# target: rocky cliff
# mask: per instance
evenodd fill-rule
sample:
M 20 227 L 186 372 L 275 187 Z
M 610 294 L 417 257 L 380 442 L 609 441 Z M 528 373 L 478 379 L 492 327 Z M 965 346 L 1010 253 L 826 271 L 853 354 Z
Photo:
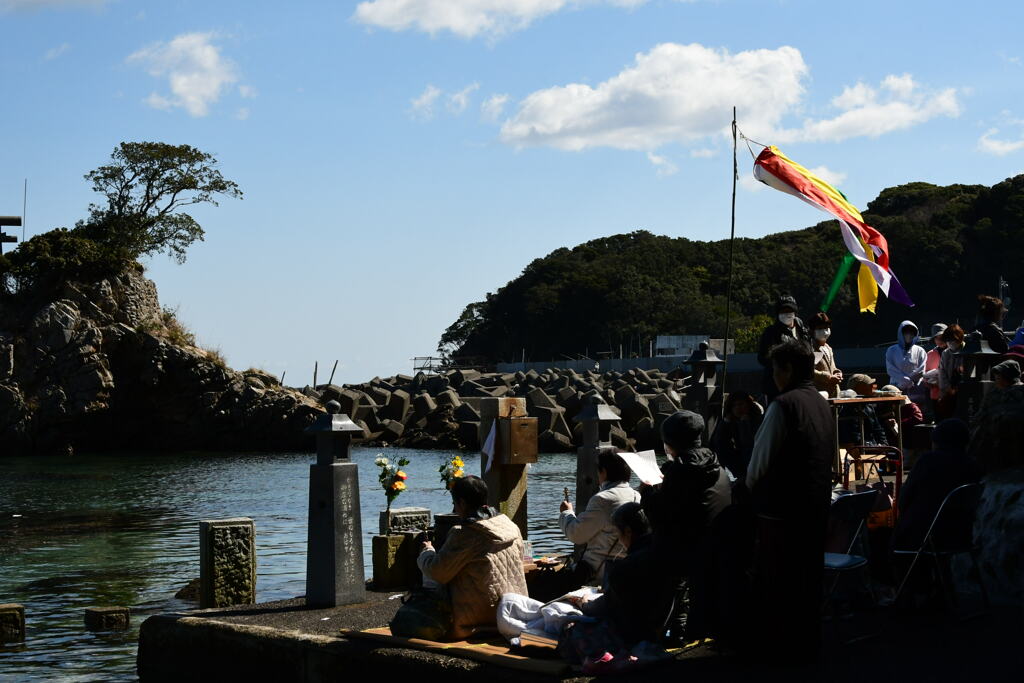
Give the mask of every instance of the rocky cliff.
M 226 367 L 217 355 L 199 348 L 177 330 L 160 307 L 155 285 L 135 266 L 117 276 L 92 283 L 64 283 L 58 288 L 0 299 L 0 455 L 89 451 L 285 449 L 309 449 L 310 443 L 301 432 L 321 411 L 317 403 L 297 392 L 281 387 L 274 377 L 260 371 L 238 372 Z

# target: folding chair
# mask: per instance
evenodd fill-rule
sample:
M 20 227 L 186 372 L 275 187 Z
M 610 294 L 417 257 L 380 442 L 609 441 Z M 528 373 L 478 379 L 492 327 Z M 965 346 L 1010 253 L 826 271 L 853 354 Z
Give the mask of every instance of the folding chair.
M 948 606 L 957 607 L 956 595 L 949 572 L 949 562 L 954 554 L 969 553 L 974 571 L 978 574 L 978 582 L 984 604 L 989 607 L 988 596 L 978 568 L 972 530 L 982 488 L 981 482 L 962 485 L 952 490 L 943 500 L 918 549 L 893 549 L 894 555 L 914 555 L 911 563 L 899 586 L 894 601 L 898 601 L 921 555 L 932 559 Z
M 829 514 L 830 518 L 844 522 L 847 529 L 853 529 L 846 553 L 824 552 L 824 569 L 835 573 L 835 577 L 823 604 L 823 608 L 829 603 L 843 573 L 867 567 L 868 560 L 865 556 L 852 554 L 855 546 L 865 527 L 867 518 L 875 504 L 876 498 L 879 494 L 879 490 L 870 490 L 865 492 L 841 496 L 832 503 Z M 869 584 L 868 588 L 874 599 L 874 593 Z
M 865 463 L 877 466 L 883 463 L 893 466 L 895 473 L 893 492 L 893 501 L 892 505 L 894 516 L 898 508 L 899 496 L 903 480 L 903 471 L 902 454 L 899 448 L 888 446 L 860 446 L 855 445 L 847 447 L 843 467 L 843 486 L 848 489 L 850 485 L 850 467 L 854 468 L 855 477 L 859 478 L 863 476 L 863 468 Z

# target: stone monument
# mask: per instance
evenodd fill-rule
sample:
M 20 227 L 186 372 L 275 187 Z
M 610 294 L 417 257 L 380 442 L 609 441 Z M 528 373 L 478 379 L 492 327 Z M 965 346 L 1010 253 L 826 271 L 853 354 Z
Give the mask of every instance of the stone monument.
M 255 603 L 256 593 L 256 562 L 255 529 L 253 520 L 248 518 L 200 521 L 200 608 L 212 608 Z
M 705 428 L 702 442 L 707 445 L 722 415 L 724 398 L 723 391 L 724 387 L 717 383 L 725 363 L 706 342 L 701 342 L 684 364 L 691 366 L 693 384 L 687 388 L 684 403 L 686 409 L 701 414 L 705 422 Z
M 330 400 L 325 414 L 320 416 L 306 431 L 317 435 L 317 461 L 310 468 L 309 509 L 306 590 L 307 606 L 326 607 L 362 602 L 365 598 L 362 534 L 357 465 L 350 458 L 352 437 L 364 431 L 346 415 L 339 414 L 340 404 Z
M 590 499 L 598 490 L 597 453 L 600 448 L 611 446 L 611 428 L 620 421 L 620 416 L 596 394 L 586 398 L 586 403 L 574 419 L 581 424 L 583 444 L 577 451 L 576 486 L 576 496 L 575 509 L 579 512 L 585 509 Z

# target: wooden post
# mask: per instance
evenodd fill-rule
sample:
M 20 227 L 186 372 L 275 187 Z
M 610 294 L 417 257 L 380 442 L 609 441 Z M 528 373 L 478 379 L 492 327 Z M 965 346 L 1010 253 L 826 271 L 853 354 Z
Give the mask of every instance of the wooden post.
M 488 487 L 489 495 L 488 504 L 505 514 L 517 524 L 524 539 L 528 538 L 527 519 L 527 465 L 503 465 L 496 462 L 492 464 L 490 471 L 486 471 L 487 465 L 487 455 L 481 454 L 481 475 Z M 480 428 L 479 437 L 482 448 L 497 417 L 527 417 L 526 403 L 525 398 L 482 398 L 480 406 Z

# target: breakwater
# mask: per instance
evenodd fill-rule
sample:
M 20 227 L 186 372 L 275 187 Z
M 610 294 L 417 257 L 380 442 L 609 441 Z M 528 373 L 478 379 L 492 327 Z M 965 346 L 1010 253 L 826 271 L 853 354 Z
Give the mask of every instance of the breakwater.
M 566 452 L 582 445 L 582 428 L 575 418 L 591 396 L 609 405 L 622 419 L 611 430 L 612 444 L 623 449 L 656 448 L 660 442 L 658 430 L 663 419 L 684 406 L 688 377 L 680 368 L 671 371 L 634 369 L 602 372 L 549 368 L 541 372 L 533 369 L 509 373 L 457 369 L 434 375 L 397 375 L 358 384 L 306 386 L 302 391 L 307 396 L 324 404 L 333 399 L 363 430 L 363 444 L 387 444 L 409 448 L 479 450 L 480 402 L 483 398 L 525 397 L 529 416 L 538 418 L 539 452 Z

